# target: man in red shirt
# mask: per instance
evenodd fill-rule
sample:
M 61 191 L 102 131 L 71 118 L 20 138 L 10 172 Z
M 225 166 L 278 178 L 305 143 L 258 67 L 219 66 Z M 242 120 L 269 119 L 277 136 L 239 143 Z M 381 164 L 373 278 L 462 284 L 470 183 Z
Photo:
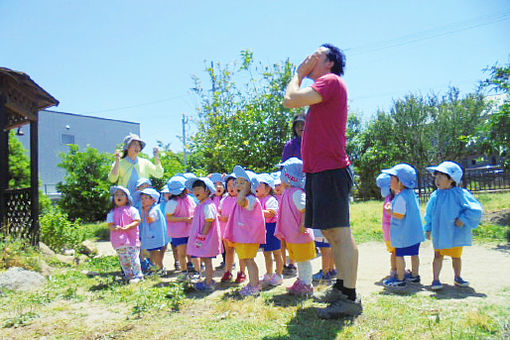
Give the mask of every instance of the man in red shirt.
M 345 57 L 341 50 L 331 44 L 324 44 L 300 64 L 294 76 L 288 85 L 285 96 L 284 106 L 291 108 L 309 106 L 302 143 L 303 170 L 306 174 L 306 202 L 305 227 L 320 229 L 331 245 L 336 266 L 339 270 L 337 281 L 322 299 L 330 303 L 328 307 L 319 310 L 318 315 L 322 318 L 334 318 L 357 315 L 362 312 L 361 302 L 356 293 L 356 288 L 358 260 L 358 249 L 350 229 L 349 206 L 349 195 L 353 182 L 349 158 L 346 152 L 347 99 L 347 87 L 342 77 L 345 64 Z M 307 77 L 315 81 L 311 87 L 301 88 L 302 80 Z

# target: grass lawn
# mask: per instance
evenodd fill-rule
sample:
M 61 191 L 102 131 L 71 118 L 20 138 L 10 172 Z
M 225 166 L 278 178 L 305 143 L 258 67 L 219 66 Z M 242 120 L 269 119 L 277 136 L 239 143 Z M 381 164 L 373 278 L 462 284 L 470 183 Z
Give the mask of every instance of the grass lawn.
M 117 257 L 105 257 L 91 260 L 78 266 L 58 265 L 45 286 L 39 290 L 31 292 L 14 292 L 4 290 L 0 296 L 0 338 L 6 338 L 110 339 L 160 339 L 333 339 L 337 338 L 362 339 L 500 339 L 510 337 L 510 286 L 486 297 L 470 296 L 444 298 L 439 295 L 374 293 L 363 297 L 364 314 L 354 320 L 323 321 L 316 317 L 316 308 L 324 306 L 309 299 L 302 300 L 287 296 L 283 287 L 265 291 L 257 298 L 239 299 L 236 288 L 222 288 L 209 295 L 190 290 L 186 283 L 177 283 L 166 278 L 151 277 L 136 285 L 126 285 L 118 278 L 119 266 Z M 358 243 L 382 239 L 381 225 L 382 201 L 370 201 L 352 204 L 352 226 Z M 490 241 L 506 243 L 506 226 L 484 224 L 478 230 L 477 243 Z M 491 212 L 510 208 L 510 193 L 480 195 L 485 211 Z M 91 238 L 104 239 L 104 224 L 84 225 Z M 99 275 L 91 277 L 84 274 L 83 270 L 99 272 Z M 19 255 L 19 251 L 11 247 L 10 253 Z

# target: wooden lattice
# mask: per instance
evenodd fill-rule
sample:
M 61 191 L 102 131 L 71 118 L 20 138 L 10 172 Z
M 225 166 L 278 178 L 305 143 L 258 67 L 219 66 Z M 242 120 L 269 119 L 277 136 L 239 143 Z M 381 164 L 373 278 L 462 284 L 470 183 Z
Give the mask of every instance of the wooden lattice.
M 31 244 L 37 244 L 39 239 L 39 228 L 32 217 L 31 208 L 31 188 L 25 188 L 23 189 L 10 189 L 5 191 L 4 195 L 6 210 L 3 223 L 1 224 L 0 233 L 5 236 L 10 235 L 19 238 L 28 239 Z

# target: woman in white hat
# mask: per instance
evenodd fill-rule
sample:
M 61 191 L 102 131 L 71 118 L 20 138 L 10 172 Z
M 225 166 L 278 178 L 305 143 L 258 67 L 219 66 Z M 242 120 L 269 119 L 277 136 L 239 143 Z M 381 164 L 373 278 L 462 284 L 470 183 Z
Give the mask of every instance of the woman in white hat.
M 138 135 L 130 133 L 129 135 L 124 138 L 124 146 L 123 150 L 117 150 L 115 154 L 116 159 L 108 176 L 108 179 L 113 183 L 127 187 L 132 195 L 134 194 L 136 187 L 137 180 L 143 177 L 148 178 L 152 176 L 156 178 L 162 178 L 164 171 L 161 164 L 159 150 L 155 147 L 154 152 L 155 164 L 146 159 L 137 157 L 146 144 Z

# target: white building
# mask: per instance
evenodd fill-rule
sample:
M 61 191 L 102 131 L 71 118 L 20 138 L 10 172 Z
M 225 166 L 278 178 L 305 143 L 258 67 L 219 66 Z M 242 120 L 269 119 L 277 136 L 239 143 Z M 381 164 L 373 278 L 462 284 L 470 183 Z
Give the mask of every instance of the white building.
M 57 166 L 61 162 L 60 153 L 69 151 L 68 144 L 75 144 L 84 149 L 88 146 L 95 148 L 102 152 L 114 153 L 117 146 L 122 143 L 124 137 L 130 133 L 140 134 L 140 123 L 117 120 L 48 110 L 41 110 L 39 114 L 39 175 L 43 192 L 53 197 L 57 195 L 56 184 L 64 180 L 65 170 Z M 23 135 L 17 136 L 28 151 L 30 144 L 30 130 L 27 125 L 20 130 Z

